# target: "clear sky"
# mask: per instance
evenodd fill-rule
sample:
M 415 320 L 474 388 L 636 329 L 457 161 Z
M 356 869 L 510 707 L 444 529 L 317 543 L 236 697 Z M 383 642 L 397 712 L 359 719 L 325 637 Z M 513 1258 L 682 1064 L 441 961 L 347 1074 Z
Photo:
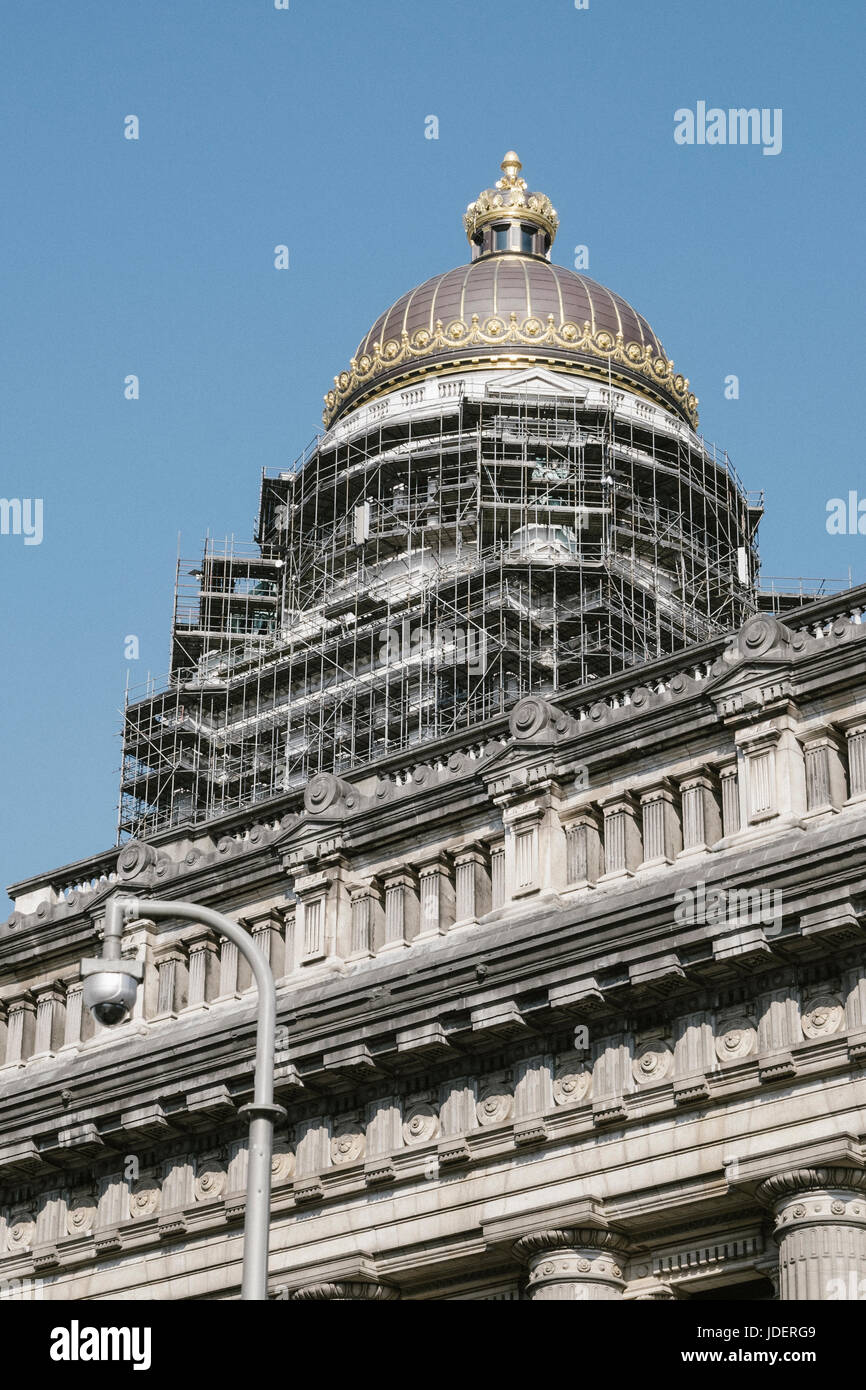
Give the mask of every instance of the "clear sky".
M 287 467 L 320 426 L 322 396 L 378 313 L 413 284 L 469 258 L 460 219 L 467 202 L 495 179 L 506 148 L 519 151 L 530 186 L 549 193 L 562 219 L 552 259 L 571 266 L 576 244 L 589 247 L 589 272 L 644 312 L 700 398 L 701 432 L 729 451 L 746 487 L 767 492 L 761 545 L 764 574 L 866 578 L 866 536 L 827 535 L 827 499 L 866 489 L 861 412 L 864 359 L 864 7 L 853 0 L 592 0 L 580 11 L 571 0 L 289 0 L 288 10 L 264 0 L 14 0 L 4 6 L 0 82 L 2 117 L 2 370 L 0 374 L 0 496 L 43 501 L 42 544 L 0 534 L 3 607 L 0 883 L 66 864 L 114 843 L 123 687 L 166 672 L 176 550 L 195 559 L 205 532 L 251 540 L 260 471 Z M 782 109 L 782 152 L 766 156 L 760 146 L 676 144 L 674 112 L 706 107 Z M 275 245 L 289 245 L 290 269 L 274 269 Z M 124 399 L 126 375 L 140 377 L 140 399 Z M 124 638 L 139 637 L 139 661 L 124 659 Z M 123 138 L 126 116 L 139 117 L 139 140 Z M 739 377 L 739 400 L 724 398 L 727 375 Z M 438 117 L 438 140 L 424 138 L 426 117 Z

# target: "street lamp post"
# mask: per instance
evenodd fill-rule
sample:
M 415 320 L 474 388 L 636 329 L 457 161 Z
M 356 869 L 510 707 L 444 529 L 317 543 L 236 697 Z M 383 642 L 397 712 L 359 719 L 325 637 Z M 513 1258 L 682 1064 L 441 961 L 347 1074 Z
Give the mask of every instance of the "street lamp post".
M 128 1018 L 142 974 L 141 962 L 121 959 L 122 924 L 141 918 L 154 919 L 183 919 L 210 926 L 233 942 L 251 966 L 258 993 L 254 1102 L 242 1107 L 240 1113 L 250 1121 L 241 1299 L 260 1301 L 267 1300 L 271 1173 L 274 1122 L 287 1112 L 273 1100 L 276 999 L 274 979 L 268 960 L 247 932 L 230 919 L 209 908 L 188 902 L 117 896 L 107 904 L 102 958 L 82 962 L 86 1002 L 100 1022 L 111 1025 Z

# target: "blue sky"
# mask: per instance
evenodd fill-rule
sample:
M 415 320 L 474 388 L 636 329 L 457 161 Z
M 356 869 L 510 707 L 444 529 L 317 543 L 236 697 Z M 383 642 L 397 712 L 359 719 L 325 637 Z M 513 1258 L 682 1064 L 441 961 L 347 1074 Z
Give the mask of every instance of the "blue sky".
M 866 536 L 827 535 L 826 500 L 865 487 L 859 412 L 864 353 L 863 8 L 844 1 L 593 0 L 579 12 L 572 1 L 294 0 L 282 11 L 270 0 L 34 0 L 5 8 L 0 80 L 2 119 L 2 372 L 0 376 L 0 496 L 43 499 L 43 543 L 0 535 L 0 586 L 4 601 L 0 880 L 4 884 L 105 849 L 113 842 L 123 687 L 166 672 L 176 550 L 194 558 L 205 532 L 251 539 L 260 471 L 287 467 L 320 425 L 322 396 L 378 313 L 413 284 L 468 259 L 460 219 L 467 202 L 496 177 L 505 148 L 517 148 L 531 186 L 549 193 L 562 219 L 553 259 L 570 266 L 576 243 L 590 247 L 589 274 L 620 292 L 648 317 L 700 399 L 702 433 L 729 451 L 746 487 L 767 492 L 761 546 L 764 574 L 866 578 Z M 698 105 L 783 109 L 783 151 L 764 157 L 759 147 L 676 145 L 673 112 Z M 274 270 L 274 246 L 290 246 L 290 270 Z M 140 400 L 123 399 L 127 374 L 140 376 Z M 139 636 L 140 660 L 124 659 L 125 635 Z M 124 139 L 126 115 L 139 116 L 140 140 Z M 724 378 L 739 376 L 740 399 L 725 400 Z M 439 139 L 424 138 L 426 116 L 439 118 Z

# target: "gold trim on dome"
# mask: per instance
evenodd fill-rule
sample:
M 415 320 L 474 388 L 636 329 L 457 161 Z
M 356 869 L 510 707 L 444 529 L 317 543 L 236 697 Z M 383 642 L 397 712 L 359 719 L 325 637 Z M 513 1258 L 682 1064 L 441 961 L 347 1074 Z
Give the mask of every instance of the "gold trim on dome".
M 593 329 L 589 320 L 580 325 L 570 320 L 556 324 L 554 314 L 548 314 L 546 320 L 531 316 L 520 321 L 513 310 L 508 317 L 493 315 L 481 322 L 477 313 L 472 315 L 469 323 L 459 317 L 445 324 L 438 318 L 433 329 L 419 328 L 411 336 L 404 330 L 400 337 L 374 343 L 373 350 L 351 359 L 350 368 L 334 378 L 335 387 L 325 395 L 324 425 L 328 428 L 350 398 L 384 374 L 399 366 L 450 350 L 462 350 L 474 346 L 491 347 L 515 345 L 526 348 L 553 348 L 586 355 L 611 363 L 619 364 L 661 391 L 686 417 L 694 427 L 698 424 L 697 397 L 689 391 L 689 380 L 674 371 L 674 362 L 660 356 L 648 345 L 624 341 L 623 334 Z
M 483 190 L 469 206 L 463 220 L 467 237 L 471 244 L 481 228 L 491 223 L 508 219 L 525 221 L 544 230 L 553 243 L 559 224 L 559 218 L 549 198 L 541 192 L 527 192 L 527 181 L 520 177 L 521 162 L 514 151 L 508 151 L 500 166 L 504 176 L 497 181 L 495 187 Z

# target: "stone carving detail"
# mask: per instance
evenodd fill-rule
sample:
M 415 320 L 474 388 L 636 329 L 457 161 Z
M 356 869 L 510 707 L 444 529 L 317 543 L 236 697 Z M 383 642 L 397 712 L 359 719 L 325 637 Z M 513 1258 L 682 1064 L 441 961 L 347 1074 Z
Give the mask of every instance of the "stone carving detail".
M 304 794 L 304 808 L 310 815 L 325 814 L 335 814 L 356 808 L 358 801 L 357 791 L 350 785 L 330 772 L 323 772 L 313 776 L 307 785 Z
M 359 1280 L 316 1284 L 303 1287 L 292 1292 L 289 1298 L 300 1301 L 387 1301 L 400 1298 L 399 1291 L 389 1286 Z
M 412 1105 L 406 1112 L 402 1127 L 403 1141 L 408 1146 L 422 1144 L 428 1142 L 437 1137 L 440 1128 L 438 1113 L 431 1105 L 424 1103 L 418 1103 Z
M 662 1039 L 654 1039 L 640 1044 L 636 1050 L 632 1065 L 633 1075 L 638 1082 L 647 1084 L 661 1081 L 667 1077 L 673 1066 L 673 1055 L 670 1047 Z
M 829 994 L 821 994 L 811 998 L 804 1003 L 801 1021 L 803 1032 L 806 1038 L 816 1038 L 834 1034 L 844 1027 L 844 1007 L 838 998 Z
M 576 1054 L 568 1054 L 558 1060 L 553 1082 L 553 1096 L 555 1104 L 560 1106 L 575 1105 L 587 1098 L 591 1087 L 591 1072 Z
M 271 1167 L 272 1183 L 275 1186 L 291 1179 L 295 1170 L 295 1158 L 286 1140 L 278 1140 L 274 1142 Z
M 79 1189 L 70 1194 L 66 1220 L 67 1233 L 71 1236 L 85 1235 L 92 1231 L 95 1224 L 97 1207 L 94 1193 L 89 1189 Z
M 480 1125 L 488 1126 L 507 1122 L 511 1117 L 513 1109 L 513 1097 L 502 1080 L 487 1083 L 480 1091 L 476 1107 L 476 1113 Z
M 117 861 L 117 867 L 118 877 L 124 880 L 135 878 L 145 870 L 155 866 L 158 858 L 156 850 L 152 846 L 132 840 L 125 845 L 120 854 Z
M 790 641 L 792 634 L 779 620 L 768 614 L 760 614 L 749 619 L 732 641 L 733 659 L 749 657 L 760 657 L 777 648 L 784 649 Z M 732 657 L 726 652 L 726 656 L 730 661 Z
M 757 1033 L 755 1027 L 748 1019 L 738 1019 L 726 1020 L 722 1026 L 722 1030 L 715 1039 L 715 1047 L 718 1058 L 721 1062 L 739 1060 L 752 1054 L 756 1048 Z
M 131 1190 L 129 1200 L 129 1208 L 131 1217 L 138 1219 L 150 1217 L 158 1211 L 160 1202 L 160 1189 L 153 1177 L 143 1176 L 136 1181 Z
M 509 715 L 509 727 L 513 738 L 517 740 L 528 740 L 542 737 L 549 741 L 560 735 L 570 732 L 574 722 L 571 717 L 558 708 L 537 696 L 527 696 L 520 700 Z
M 19 1253 L 29 1250 L 35 1231 L 35 1214 L 30 1208 L 23 1207 L 13 1210 L 10 1216 L 7 1234 L 7 1248 L 10 1253 Z
M 330 1147 L 331 1162 L 335 1165 L 343 1165 L 353 1163 L 364 1157 L 366 1146 L 365 1134 L 356 1119 L 346 1119 L 336 1124 Z
M 227 1181 L 227 1174 L 224 1164 L 217 1158 L 213 1156 L 203 1156 L 197 1163 L 194 1185 L 194 1196 L 196 1201 L 212 1201 L 221 1198 L 225 1192 Z

